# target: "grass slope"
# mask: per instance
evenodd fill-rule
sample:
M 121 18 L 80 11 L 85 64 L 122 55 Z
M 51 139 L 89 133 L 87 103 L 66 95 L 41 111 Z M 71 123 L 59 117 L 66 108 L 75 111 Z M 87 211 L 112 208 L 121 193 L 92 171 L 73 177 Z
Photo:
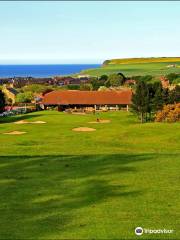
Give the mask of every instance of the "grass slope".
M 179 61 L 173 61 L 168 58 L 170 60 L 167 62 L 142 62 L 144 61 L 137 63 L 139 62 L 127 61 L 122 62 L 118 64 L 116 63 L 118 62 L 112 60 L 113 65 L 111 63 L 100 67 L 95 69 L 90 69 L 84 70 L 80 73 L 87 74 L 88 74 L 92 76 L 100 76 L 104 74 L 108 74 L 107 75 L 120 72 L 124 74 L 124 75 L 128 77 L 138 75 L 151 75 L 156 76 L 165 75 L 171 73 L 180 73 L 180 59 L 179 57 Z M 172 64 L 176 64 L 178 66 L 173 68 L 168 68 L 167 66 Z
M 0 123 L 0 133 L 13 130 L 26 131 L 26 134 L 17 136 L 0 134 L 1 155 L 0 160 L 0 211 L 1 215 L 0 222 L 0 239 L 109 239 L 139 239 L 134 233 L 134 228 L 138 226 L 155 229 L 159 228 L 174 229 L 174 234 L 170 235 L 144 235 L 140 238 L 176 239 L 180 237 L 179 227 L 180 221 L 178 212 L 180 205 L 178 196 L 179 192 L 179 159 L 180 127 L 179 123 L 173 124 L 151 123 L 140 125 L 130 113 L 120 112 L 102 113 L 99 117 L 106 119 L 111 119 L 111 123 L 105 124 L 89 124 L 88 122 L 94 120 L 96 116 L 90 115 L 81 116 L 75 115 L 70 115 L 53 111 L 44 111 L 7 119 L 6 123 Z M 48 122 L 39 126 L 35 124 L 19 125 L 13 124 L 12 121 L 23 119 L 30 121 L 40 120 Z M 80 126 L 88 126 L 98 129 L 94 132 L 74 132 L 70 129 Z

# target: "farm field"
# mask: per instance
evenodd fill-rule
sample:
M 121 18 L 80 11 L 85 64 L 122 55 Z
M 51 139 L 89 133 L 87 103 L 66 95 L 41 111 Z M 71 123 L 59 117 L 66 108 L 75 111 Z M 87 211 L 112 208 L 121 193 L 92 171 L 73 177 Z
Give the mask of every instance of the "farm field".
M 139 63 L 111 64 L 99 67 L 99 68 L 94 69 L 90 69 L 82 71 L 81 74 L 88 74 L 91 76 L 100 76 L 104 74 L 108 75 L 121 72 L 122 73 L 127 77 L 142 75 L 151 75 L 156 76 L 165 75 L 171 73 L 180 73 L 180 62 L 150 62 L 146 63 Z M 172 64 L 176 64 L 178 66 L 168 68 L 167 66 Z
M 6 118 L 4 124 L 0 118 L 0 235 L 0 239 L 139 239 L 180 239 L 180 220 L 179 213 L 180 203 L 179 198 L 180 124 L 156 123 L 140 124 L 131 113 L 123 112 L 112 112 L 102 113 L 95 116 L 91 114 L 85 115 L 77 115 L 61 113 L 54 111 L 43 111 L 14 117 Z M 174 234 L 155 234 L 151 235 L 145 234 L 140 237 L 135 235 L 134 229 L 139 226 L 150 229 L 174 229 Z M 71 130 L 78 127 L 89 127 L 97 130 L 92 132 L 75 132 Z M 35 121 L 44 121 L 44 124 L 13 124 L 18 120 Z M 21 131 L 26 133 L 22 135 L 8 135 L 2 134 L 12 131 Z M 96 120 L 97 116 L 101 119 L 111 120 L 107 123 L 88 123 Z

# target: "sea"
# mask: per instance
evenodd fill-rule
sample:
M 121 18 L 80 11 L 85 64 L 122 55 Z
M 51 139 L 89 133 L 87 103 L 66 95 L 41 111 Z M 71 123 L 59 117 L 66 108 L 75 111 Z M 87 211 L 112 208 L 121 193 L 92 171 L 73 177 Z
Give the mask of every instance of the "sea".
M 83 70 L 89 69 L 96 68 L 100 67 L 100 64 L 55 64 L 57 65 L 51 64 L 51 65 L 46 64 L 42 65 L 0 65 L 0 78 L 4 78 L 23 77 L 37 77 L 41 78 L 46 77 L 51 77 L 59 75 L 61 76 L 66 75 L 76 74 L 81 72 Z

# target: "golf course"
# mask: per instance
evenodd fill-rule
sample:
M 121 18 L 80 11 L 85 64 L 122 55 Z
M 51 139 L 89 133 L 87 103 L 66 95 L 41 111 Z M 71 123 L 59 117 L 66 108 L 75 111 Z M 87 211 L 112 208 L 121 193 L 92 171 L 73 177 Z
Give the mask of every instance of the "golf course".
M 178 212 L 180 208 L 179 195 L 180 129 L 179 123 L 150 123 L 140 124 L 137 118 L 129 112 L 119 111 L 80 115 L 59 112 L 50 110 L 37 112 L 16 116 L 1 118 L 0 125 L 0 239 L 7 239 L 139 239 L 180 239 L 180 217 Z M 134 232 L 136 227 L 151 229 L 173 229 L 173 234 L 145 234 L 137 237 Z M 76 129 L 93 129 L 93 131 L 72 131 Z M 105 121 L 96 122 L 97 118 Z

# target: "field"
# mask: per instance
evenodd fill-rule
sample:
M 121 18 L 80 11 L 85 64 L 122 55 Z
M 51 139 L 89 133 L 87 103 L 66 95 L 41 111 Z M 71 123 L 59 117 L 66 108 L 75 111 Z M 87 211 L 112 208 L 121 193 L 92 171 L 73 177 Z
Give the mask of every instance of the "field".
M 123 112 L 116 112 L 100 113 L 98 117 L 111 120 L 111 123 L 95 124 L 87 122 L 95 120 L 97 116 L 91 115 L 74 115 L 50 111 L 43 111 L 6 119 L 6 123 L 0 123 L 0 204 L 0 239 L 139 239 L 180 239 L 180 219 L 178 211 L 180 207 L 179 194 L 179 169 L 180 153 L 179 149 L 180 139 L 180 124 L 156 123 L 139 124 L 136 118 L 131 113 Z M 138 226 L 154 229 L 174 229 L 174 234 L 163 234 L 151 235 L 145 234 L 139 237 L 134 234 L 134 229 Z M 72 128 L 85 126 L 95 128 L 95 132 L 73 132 Z M 45 121 L 45 124 L 13 124 L 16 120 L 39 121 Z M 1 134 L 13 130 L 25 131 L 25 135 L 7 135 Z
M 91 69 L 85 70 L 80 73 L 84 74 L 88 74 L 91 76 L 100 76 L 104 74 L 110 75 L 109 74 L 117 73 L 121 72 L 122 73 L 127 77 L 142 75 L 149 75 L 158 76 L 165 75 L 171 73 L 180 73 L 180 62 L 150 62 L 148 63 L 137 63 L 117 64 L 109 64 L 95 69 Z M 168 68 L 167 66 L 172 64 L 176 64 L 178 66 L 174 67 L 170 67 Z

